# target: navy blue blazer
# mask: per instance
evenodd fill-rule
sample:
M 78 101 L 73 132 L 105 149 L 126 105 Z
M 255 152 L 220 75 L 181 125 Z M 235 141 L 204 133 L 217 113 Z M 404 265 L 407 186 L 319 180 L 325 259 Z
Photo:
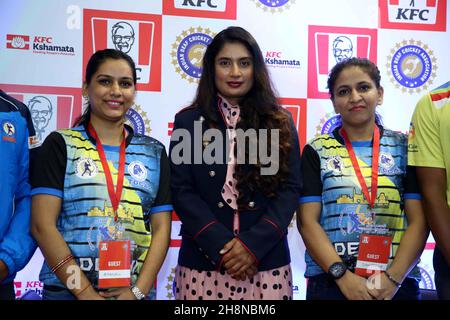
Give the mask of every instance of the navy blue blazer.
M 209 270 L 221 270 L 222 257 L 219 253 L 226 243 L 232 240 L 235 236 L 232 230 L 234 210 L 223 200 L 221 193 L 226 176 L 227 164 L 207 164 L 202 160 L 202 164 L 174 164 L 173 153 L 178 154 L 183 140 L 175 141 L 176 135 L 172 134 L 169 152 L 171 165 L 171 186 L 173 206 L 182 223 L 180 234 L 183 237 L 178 259 L 179 265 L 202 271 Z M 287 180 L 279 190 L 277 199 L 269 199 L 260 192 L 245 192 L 248 209 L 239 211 L 240 223 L 240 232 L 236 237 L 254 257 L 260 271 L 273 269 L 290 263 L 290 255 L 287 239 L 287 228 L 298 205 L 301 184 L 300 171 L 300 152 L 297 132 L 291 117 L 292 142 L 289 163 L 290 174 Z M 192 138 L 190 160 L 194 159 L 194 143 L 201 143 L 203 152 L 205 146 L 202 140 L 202 134 L 194 137 L 194 122 L 204 119 L 201 108 L 189 107 L 176 114 L 174 124 L 174 130 L 183 129 L 187 130 Z M 218 128 L 222 133 L 222 137 L 226 137 L 226 127 L 222 120 Z M 204 120 L 201 125 L 202 133 L 209 128 Z

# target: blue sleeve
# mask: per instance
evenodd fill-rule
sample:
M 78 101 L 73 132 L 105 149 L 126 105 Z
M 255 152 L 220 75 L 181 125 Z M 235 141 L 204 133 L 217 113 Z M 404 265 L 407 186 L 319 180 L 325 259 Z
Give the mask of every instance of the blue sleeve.
M 29 169 L 28 130 L 26 129 L 25 122 L 23 122 L 22 130 L 23 134 L 20 137 L 17 142 L 20 147 L 17 151 L 20 153 L 17 159 L 18 170 L 17 183 L 14 199 L 14 207 L 15 209 L 7 230 L 0 244 L 0 258 L 6 265 L 9 271 L 8 276 L 3 282 L 11 282 L 17 272 L 24 268 L 34 253 L 37 246 L 30 233 L 30 214 L 31 200 L 30 198 Z

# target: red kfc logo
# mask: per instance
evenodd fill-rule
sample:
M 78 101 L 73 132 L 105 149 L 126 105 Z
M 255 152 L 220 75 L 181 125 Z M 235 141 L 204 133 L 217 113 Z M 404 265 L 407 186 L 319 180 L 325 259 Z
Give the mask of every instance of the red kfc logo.
M 136 63 L 137 81 L 137 89 L 144 91 L 161 91 L 161 55 L 162 19 L 161 15 L 131 13 L 97 10 L 84 9 L 84 43 L 83 64 L 86 65 L 90 57 L 95 52 L 107 48 L 114 48 L 130 55 Z
M 167 0 L 163 2 L 163 14 L 170 15 L 209 18 L 226 19 L 234 20 L 236 19 L 237 5 L 237 0 Z
M 376 63 L 377 59 L 377 29 L 341 27 L 317 26 L 309 26 L 308 53 L 308 98 L 317 98 L 328 99 L 329 95 L 326 87 L 327 83 L 328 73 L 335 64 L 345 59 L 353 57 L 367 58 Z
M 290 111 L 291 114 L 298 133 L 299 142 L 300 146 L 300 150 L 302 150 L 307 141 L 306 139 L 307 117 L 307 99 L 284 98 L 280 98 L 279 102 L 286 110 Z
M 25 35 L 21 35 L 7 34 L 6 37 L 6 48 L 11 49 L 28 50 L 30 46 L 29 41 L 30 41 L 30 37 Z
M 82 104 L 82 94 L 81 89 L 76 88 L 48 87 L 39 86 L 19 85 L 0 84 L 0 88 L 16 99 L 27 105 L 30 111 L 36 133 L 41 143 L 49 133 L 57 129 L 70 128 L 73 124 L 76 118 L 81 114 Z
M 446 24 L 447 0 L 379 0 L 380 16 L 380 27 L 388 29 L 424 30 L 433 31 L 446 31 Z
M 18 282 L 14 281 L 15 293 L 16 299 L 20 298 L 22 295 L 22 282 Z

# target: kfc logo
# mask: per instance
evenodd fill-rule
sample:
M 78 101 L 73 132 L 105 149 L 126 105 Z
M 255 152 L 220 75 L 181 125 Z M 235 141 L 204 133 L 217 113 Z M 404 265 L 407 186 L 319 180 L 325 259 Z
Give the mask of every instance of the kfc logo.
M 309 26 L 308 55 L 308 98 L 317 98 L 328 99 L 327 80 L 329 72 L 334 65 L 342 60 L 354 57 L 367 58 L 376 63 L 377 59 L 377 29 L 339 27 L 317 26 Z
M 82 100 L 81 97 L 81 89 L 70 88 L 50 87 L 33 86 L 23 85 L 5 85 L 1 84 L 0 87 L 11 96 L 27 105 L 30 111 L 33 123 L 38 140 L 42 142 L 48 134 L 55 130 L 71 127 L 74 121 L 81 113 Z
M 161 15 L 120 12 L 97 10 L 84 9 L 84 51 L 83 58 L 85 66 L 93 52 L 107 48 L 114 48 L 130 55 L 136 64 L 137 82 L 137 89 L 145 91 L 161 91 L 161 45 L 162 19 Z
M 226 19 L 235 20 L 236 16 L 237 0 L 167 0 L 163 2 L 163 14 L 178 16 L 186 16 L 208 18 Z
M 28 50 L 30 47 L 30 37 L 25 35 L 19 35 L 7 34 L 6 37 L 6 48 L 11 49 Z
M 294 123 L 298 133 L 299 142 L 300 148 L 300 152 L 307 141 L 306 139 L 307 117 L 306 111 L 307 109 L 307 103 L 306 99 L 284 98 L 280 98 L 279 103 L 287 110 L 291 113 Z
M 421 30 L 436 31 L 446 31 L 446 24 L 447 0 L 379 0 L 380 16 L 380 28 L 393 29 Z
M 121 51 L 125 53 L 129 53 L 135 40 L 135 33 L 133 28 L 128 22 L 120 21 L 113 25 L 112 30 L 112 40 L 116 49 Z

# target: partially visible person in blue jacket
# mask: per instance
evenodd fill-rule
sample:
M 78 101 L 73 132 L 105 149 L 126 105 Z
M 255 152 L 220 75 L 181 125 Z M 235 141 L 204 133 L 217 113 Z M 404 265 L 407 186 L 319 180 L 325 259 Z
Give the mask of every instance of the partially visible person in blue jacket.
M 33 149 L 33 154 L 38 143 L 29 110 L 24 104 L 9 96 L 0 89 L 0 175 L 1 179 L 0 190 L 0 300 L 15 300 L 14 286 L 13 282 L 17 272 L 24 268 L 36 250 L 36 244 L 29 231 L 30 227 L 30 196 L 29 173 L 30 154 L 29 150 Z

